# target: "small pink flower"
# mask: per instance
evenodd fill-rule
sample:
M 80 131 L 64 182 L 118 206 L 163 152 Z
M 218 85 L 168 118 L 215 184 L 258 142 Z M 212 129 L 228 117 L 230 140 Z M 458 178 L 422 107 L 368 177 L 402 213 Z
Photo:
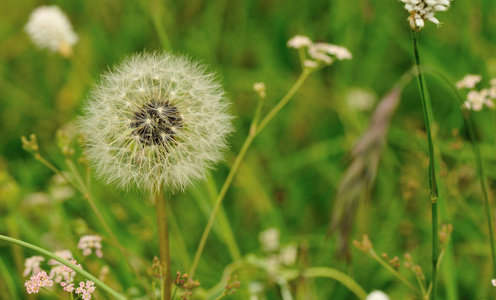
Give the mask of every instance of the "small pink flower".
M 74 291 L 74 283 L 68 284 L 67 283 L 62 281 L 61 283 L 60 281 L 60 286 L 63 287 L 63 290 L 69 292 L 69 293 L 73 291 Z
M 102 242 L 102 237 L 95 235 L 85 235 L 80 238 L 77 248 L 82 250 L 82 252 L 84 256 L 88 256 L 92 253 L 94 248 L 94 250 L 96 255 L 100 258 L 103 256 L 102 249 L 101 251 L 102 247 L 101 240 Z
M 496 287 L 496 279 L 492 279 L 491 281 L 492 285 Z
M 87 300 L 91 299 L 91 295 L 95 290 L 94 282 L 92 281 L 87 280 L 86 283 L 85 283 L 81 281 L 78 288 L 76 288 L 75 293 L 78 294 L 82 294 L 82 298 L 83 300 Z
M 34 293 L 38 293 L 40 288 L 45 287 L 53 286 L 53 281 L 49 279 L 47 274 L 45 271 L 41 271 L 35 275 L 31 276 L 30 280 L 23 285 L 27 288 L 26 289 L 29 294 Z

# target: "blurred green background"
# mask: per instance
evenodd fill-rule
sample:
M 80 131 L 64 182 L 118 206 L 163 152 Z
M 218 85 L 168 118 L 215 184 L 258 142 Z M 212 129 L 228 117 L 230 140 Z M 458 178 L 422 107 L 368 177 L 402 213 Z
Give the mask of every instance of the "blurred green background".
M 76 1 L 0 1 L 0 233 L 18 238 L 50 250 L 71 249 L 75 254 L 78 236 L 90 233 L 105 233 L 86 201 L 76 192 L 57 197 L 53 190 L 61 185 L 53 180 L 53 173 L 21 148 L 20 136 L 35 133 L 38 137 L 42 155 L 64 170 L 63 157 L 55 142 L 55 130 L 75 124 L 88 91 L 100 74 L 129 54 L 147 50 L 167 50 L 186 54 L 209 65 L 221 77 L 232 104 L 236 125 L 226 163 L 218 166 L 207 183 L 197 183 L 194 188 L 173 197 L 170 202 L 176 223 L 172 225 L 172 269 L 187 272 L 210 211 L 212 187 L 219 189 L 246 136 L 258 99 L 252 88 L 254 82 L 265 82 L 267 87 L 266 112 L 286 93 L 301 72 L 297 52 L 286 47 L 286 42 L 296 34 L 347 47 L 353 54 L 352 61 L 340 61 L 311 76 L 293 99 L 255 141 L 248 153 L 224 202 L 225 211 L 242 254 L 255 253 L 262 256 L 257 233 L 271 227 L 279 228 L 283 245 L 295 241 L 300 245 L 297 267 L 324 266 L 340 269 L 353 277 L 367 292 L 380 288 L 394 299 L 414 299 L 406 286 L 364 254 L 353 249 L 351 263 L 335 255 L 336 237 L 327 235 L 338 185 L 350 161 L 349 150 L 367 127 L 372 111 L 355 109 L 349 100 L 351 91 L 364 90 L 378 101 L 413 64 L 413 53 L 406 11 L 401 2 L 390 0 L 322 1 L 245 0 L 131 1 L 96 0 Z M 401 256 L 409 251 L 430 277 L 431 236 L 427 146 L 417 82 L 413 81 L 405 88 L 399 108 L 393 118 L 374 186 L 366 200 L 361 202 L 351 238 L 358 239 L 365 233 L 369 235 L 378 253 Z M 436 145 L 439 157 L 441 223 L 453 223 L 454 232 L 440 271 L 440 299 L 484 299 L 496 297 L 495 288 L 490 285 L 491 268 L 486 220 L 471 151 L 459 106 L 449 88 L 437 78 L 426 75 L 436 121 Z M 496 74 L 496 2 L 492 0 L 455 1 L 449 11 L 435 15 L 443 24 L 439 29 L 429 22 L 419 36 L 422 63 L 442 70 L 454 81 L 469 73 L 483 74 L 483 86 Z M 158 253 L 153 204 L 140 193 L 119 191 L 95 179 L 92 189 L 101 210 L 123 244 L 149 261 Z M 32 10 L 39 6 L 56 4 L 67 13 L 80 40 L 74 47 L 74 56 L 69 60 L 35 47 L 23 29 Z M 35 253 L 0 242 L 0 299 L 23 299 L 22 259 Z M 217 225 L 209 239 L 196 276 L 207 290 L 220 281 L 223 269 L 232 261 Z M 492 191 L 495 178 L 495 115 L 490 110 L 474 114 Z M 327 278 L 293 283 L 290 288 L 302 299 L 313 294 L 316 299 L 355 299 L 345 287 Z M 139 285 L 114 248 L 106 243 L 104 253 L 112 273 L 111 285 L 128 294 L 140 294 Z M 240 272 L 241 289 L 232 299 L 248 299 L 250 281 L 271 281 L 254 271 Z M 267 285 L 267 299 L 281 299 L 277 286 Z M 42 192 L 50 201 L 35 201 L 32 194 Z M 85 261 L 90 270 L 97 262 Z

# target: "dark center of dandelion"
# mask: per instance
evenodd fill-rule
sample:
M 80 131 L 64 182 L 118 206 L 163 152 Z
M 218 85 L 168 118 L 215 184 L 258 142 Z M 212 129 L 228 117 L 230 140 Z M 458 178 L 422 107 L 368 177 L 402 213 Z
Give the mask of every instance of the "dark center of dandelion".
M 177 143 L 177 132 L 183 128 L 182 118 L 177 108 L 168 102 L 166 101 L 155 101 L 146 104 L 136 112 L 135 112 L 130 126 L 134 129 L 133 134 L 138 137 L 141 142 L 146 145 L 160 145 L 165 146 Z

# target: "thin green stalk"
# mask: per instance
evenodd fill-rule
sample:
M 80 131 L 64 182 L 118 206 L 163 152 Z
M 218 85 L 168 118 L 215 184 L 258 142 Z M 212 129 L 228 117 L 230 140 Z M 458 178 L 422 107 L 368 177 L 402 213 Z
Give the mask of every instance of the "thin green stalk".
M 412 38 L 415 58 L 418 74 L 418 78 L 422 104 L 428 142 L 429 156 L 429 179 L 431 194 L 431 203 L 432 211 L 431 209 L 432 227 L 432 276 L 431 280 L 432 284 L 432 299 L 436 299 L 437 289 L 437 263 L 439 250 L 438 229 L 438 219 L 437 204 L 438 194 L 435 170 L 434 150 L 430 125 L 430 117 L 428 111 L 428 106 L 424 84 L 423 74 L 421 68 L 418 47 L 418 32 L 412 29 Z
M 192 279 L 195 274 L 196 270 L 208 237 L 220 207 L 230 185 L 247 151 L 254 139 L 260 132 L 272 119 L 288 102 L 294 95 L 301 86 L 311 72 L 307 67 L 302 73 L 296 82 L 288 92 L 260 123 L 259 125 L 256 123 L 261 113 L 261 103 L 259 103 L 259 108 L 257 108 L 256 114 L 252 122 L 249 133 L 242 147 L 233 164 L 227 177 L 215 202 L 213 209 L 203 233 L 193 261 L 192 267 L 189 273 Z
M 162 21 L 163 20 L 162 13 L 161 13 L 163 8 L 160 0 L 155 0 L 153 1 L 152 1 L 149 9 L 152 17 L 153 23 L 160 41 L 161 45 L 163 49 L 171 49 L 171 44 Z
M 386 269 L 389 271 L 404 283 L 411 289 L 417 293 L 423 296 L 421 292 L 416 288 L 404 277 L 389 264 L 383 260 L 374 252 L 369 252 L 368 254 Z
M 155 202 L 157 218 L 158 236 L 159 241 L 160 257 L 161 268 L 165 271 L 165 276 L 162 275 L 161 285 L 162 286 L 161 300 L 171 300 L 171 287 L 172 279 L 171 275 L 170 258 L 170 252 L 168 226 L 167 221 L 166 200 L 162 193 L 158 193 L 155 197 Z
M 366 299 L 367 295 L 366 291 L 352 278 L 346 274 L 335 269 L 324 267 L 315 267 L 313 268 L 309 268 L 303 272 L 303 276 L 307 278 L 311 278 L 320 277 L 333 279 L 344 285 L 360 299 Z
M 493 265 L 493 276 L 496 276 L 496 253 L 494 237 L 494 231 L 492 221 L 492 215 L 486 176 L 481 153 L 479 146 L 476 140 L 475 129 L 470 110 L 463 110 L 463 116 L 465 124 L 468 130 L 475 159 L 477 169 L 485 204 L 486 216 L 488 220 L 488 226 L 490 237 L 492 261 Z M 447 77 L 440 72 L 434 69 L 428 69 L 444 81 L 452 90 L 458 100 L 459 104 L 461 105 L 465 102 L 456 88 Z
M 91 208 L 106 231 L 110 236 L 113 243 L 118 249 L 121 252 L 122 256 L 131 270 L 133 271 L 136 276 L 142 283 L 145 288 L 146 284 L 144 280 L 141 276 L 139 272 L 130 262 L 127 258 L 128 256 L 127 251 L 124 247 L 119 241 L 111 228 L 100 211 L 94 200 L 94 199 L 89 190 L 72 160 L 66 157 L 66 163 L 71 171 L 74 175 L 80 187 L 79 191 L 83 194 L 83 196 L 88 202 Z
M 6 236 L 0 234 L 0 240 L 1 240 L 21 246 L 35 251 L 50 258 L 51 258 L 72 269 L 77 273 L 83 276 L 92 281 L 99 287 L 103 289 L 115 299 L 125 299 L 127 298 L 118 293 L 94 276 L 86 271 L 78 267 L 64 259 L 59 257 L 52 253 L 46 250 L 36 246 L 23 241 Z

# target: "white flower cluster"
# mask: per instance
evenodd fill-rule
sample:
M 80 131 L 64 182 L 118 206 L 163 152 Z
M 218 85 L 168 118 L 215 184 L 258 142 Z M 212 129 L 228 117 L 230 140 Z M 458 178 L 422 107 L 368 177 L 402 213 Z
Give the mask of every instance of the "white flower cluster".
M 388 297 L 388 295 L 381 291 L 377 290 L 374 291 L 367 295 L 366 300 L 387 300 L 391 299 Z
M 329 65 L 333 63 L 335 59 L 339 60 L 352 59 L 352 55 L 348 49 L 344 47 L 332 44 L 319 42 L 314 44 L 308 37 L 304 36 L 297 35 L 291 39 L 286 43 L 289 48 L 301 49 L 306 48 L 308 49 L 308 54 L 311 59 L 304 59 L 303 65 L 308 68 L 317 68 L 322 63 Z
M 165 188 L 172 192 L 184 189 L 195 180 L 204 178 L 206 169 L 221 159 L 223 150 L 227 148 L 226 138 L 232 131 L 231 116 L 228 112 L 229 103 L 215 75 L 207 72 L 205 67 L 184 57 L 163 52 L 164 53 L 147 53 L 132 55 L 108 72 L 90 94 L 85 116 L 81 120 L 81 127 L 87 139 L 87 155 L 101 177 L 106 177 L 109 182 L 115 182 L 121 187 L 133 186 L 155 193 Z
M 465 88 L 470 90 L 467 95 L 467 99 L 462 106 L 463 108 L 475 111 L 481 111 L 485 105 L 490 108 L 494 108 L 494 100 L 496 100 L 496 78 L 490 79 L 490 87 L 479 90 L 475 89 L 476 84 L 482 80 L 482 76 L 478 75 L 471 75 L 466 75 L 463 79 L 456 83 L 457 88 L 461 89 Z
M 82 250 L 82 254 L 85 256 L 89 256 L 94 251 L 97 257 L 101 258 L 103 257 L 102 246 L 101 242 L 103 238 L 97 235 L 86 235 L 81 237 L 78 243 L 77 248 L 81 250 Z
M 405 9 L 410 13 L 410 17 L 408 19 L 411 28 L 417 31 L 421 29 L 425 26 L 425 20 L 428 20 L 435 24 L 439 26 L 441 24 L 439 20 L 434 16 L 435 12 L 448 10 L 449 7 L 452 0 L 401 0 L 405 5 Z
M 78 36 L 74 32 L 70 23 L 65 13 L 58 6 L 41 6 L 32 12 L 26 25 L 25 30 L 28 34 L 35 45 L 42 49 L 48 49 L 54 52 L 58 52 L 64 56 L 69 56 L 71 53 L 71 46 L 75 44 L 78 40 Z

